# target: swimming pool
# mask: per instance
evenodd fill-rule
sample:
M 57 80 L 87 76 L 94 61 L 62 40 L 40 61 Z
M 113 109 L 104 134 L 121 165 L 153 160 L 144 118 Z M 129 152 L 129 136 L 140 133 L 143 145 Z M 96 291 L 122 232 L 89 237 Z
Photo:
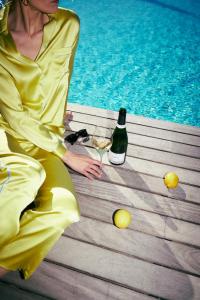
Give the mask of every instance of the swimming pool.
M 76 10 L 81 19 L 81 32 L 68 99 L 69 102 L 98 107 L 117 111 L 121 106 L 126 107 L 129 113 L 191 125 L 200 126 L 200 1 L 190 0 L 90 0 L 79 0 L 71 1 L 61 0 L 60 5 Z

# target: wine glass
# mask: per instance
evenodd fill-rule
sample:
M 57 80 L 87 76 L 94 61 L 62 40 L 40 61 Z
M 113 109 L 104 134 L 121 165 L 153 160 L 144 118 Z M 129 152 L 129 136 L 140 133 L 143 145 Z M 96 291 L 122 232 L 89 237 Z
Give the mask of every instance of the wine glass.
M 112 129 L 110 128 L 105 128 L 97 126 L 96 125 L 92 136 L 92 145 L 96 150 L 98 153 L 100 158 L 100 162 L 102 162 L 103 156 L 105 152 L 109 150 L 112 144 Z

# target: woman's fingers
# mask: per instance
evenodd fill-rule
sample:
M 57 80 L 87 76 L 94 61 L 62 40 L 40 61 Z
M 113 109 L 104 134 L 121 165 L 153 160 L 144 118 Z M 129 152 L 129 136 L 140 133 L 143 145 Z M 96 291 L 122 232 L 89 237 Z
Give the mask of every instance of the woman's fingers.
M 84 175 L 90 179 L 94 179 L 94 177 L 100 178 L 102 174 L 102 164 L 100 161 L 93 159 L 90 157 L 84 155 L 80 155 L 69 151 L 67 151 L 64 156 L 63 159 L 64 162 L 70 167 L 74 170 Z
M 84 175 L 90 180 L 93 180 L 95 178 L 91 175 L 89 175 L 91 174 L 85 171 L 83 174 Z
M 89 168 L 92 174 L 98 176 L 99 178 L 102 174 L 102 171 L 100 167 L 97 166 L 92 164 L 92 165 L 89 166 Z M 87 171 L 89 171 L 88 169 Z
M 100 178 L 101 176 L 101 174 L 98 174 L 95 170 L 91 169 L 88 170 L 83 173 L 86 177 L 87 177 L 92 180 L 95 178 Z
M 100 174 L 102 173 L 98 171 L 91 168 L 90 167 L 87 171 L 86 169 L 86 172 L 91 174 L 95 177 L 96 177 L 100 178 L 102 174 Z
M 102 166 L 100 162 L 100 167 L 98 163 L 98 165 L 94 164 L 94 161 L 91 161 L 93 162 L 89 164 L 85 170 L 84 175 L 90 179 L 92 179 L 90 180 L 94 179 L 94 177 L 100 178 L 102 175 Z
M 89 163 L 92 164 L 96 165 L 100 167 L 102 167 L 102 163 L 98 160 L 94 159 L 90 157 L 84 156 L 86 155 L 81 155 L 81 157 Z
M 93 160 L 93 164 L 99 166 L 101 169 L 102 167 L 102 163 L 98 160 Z

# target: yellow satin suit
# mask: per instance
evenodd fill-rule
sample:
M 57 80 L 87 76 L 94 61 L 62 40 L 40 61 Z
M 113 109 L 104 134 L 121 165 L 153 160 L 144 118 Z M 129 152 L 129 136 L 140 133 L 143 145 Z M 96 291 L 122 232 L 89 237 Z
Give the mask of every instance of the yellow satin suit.
M 10 7 L 7 4 L 3 18 L 0 22 L 0 267 L 10 270 L 22 270 L 25 280 L 29 278 L 62 234 L 67 226 L 80 220 L 80 213 L 73 185 L 67 169 L 61 159 L 66 150 L 63 141 L 64 126 L 63 119 L 66 108 L 66 101 L 73 63 L 79 35 L 79 19 L 73 11 L 60 9 L 54 14 L 49 14 L 49 22 L 44 27 L 42 46 L 35 60 L 29 58 L 19 53 L 8 29 L 7 20 Z M 30 203 L 34 203 L 34 207 L 29 207 Z

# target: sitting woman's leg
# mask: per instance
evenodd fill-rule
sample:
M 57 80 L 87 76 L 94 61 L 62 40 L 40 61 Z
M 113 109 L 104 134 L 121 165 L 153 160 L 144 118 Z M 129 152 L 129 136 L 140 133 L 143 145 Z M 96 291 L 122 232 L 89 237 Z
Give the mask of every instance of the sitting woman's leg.
M 45 172 L 41 164 L 32 158 L 24 155 L 13 153 L 0 153 L 0 252 L 2 252 L 5 247 L 18 235 L 20 228 L 20 216 L 22 212 L 30 203 L 34 201 L 37 193 L 45 178 Z M 0 254 L 0 277 L 4 274 L 6 270 L 16 270 L 12 263 L 12 257 L 8 265 L 2 258 Z M 17 253 L 20 249 L 13 249 Z M 9 252 L 7 254 L 9 257 Z M 23 255 L 21 253 L 21 258 Z
M 80 216 L 79 209 L 70 176 L 64 164 L 59 158 L 52 154 L 42 151 L 41 153 L 37 158 L 43 166 L 47 175 L 44 183 L 40 189 L 35 201 L 36 208 L 25 211 L 20 221 L 20 227 L 19 232 L 16 237 L 11 240 L 9 244 L 4 247 L 0 250 L 0 266 L 7 266 L 11 269 L 15 269 L 19 268 L 23 270 L 24 278 L 28 279 L 36 269 L 52 247 L 60 237 L 64 231 L 64 229 L 72 223 L 79 221 Z M 19 249 L 17 254 L 17 249 Z

